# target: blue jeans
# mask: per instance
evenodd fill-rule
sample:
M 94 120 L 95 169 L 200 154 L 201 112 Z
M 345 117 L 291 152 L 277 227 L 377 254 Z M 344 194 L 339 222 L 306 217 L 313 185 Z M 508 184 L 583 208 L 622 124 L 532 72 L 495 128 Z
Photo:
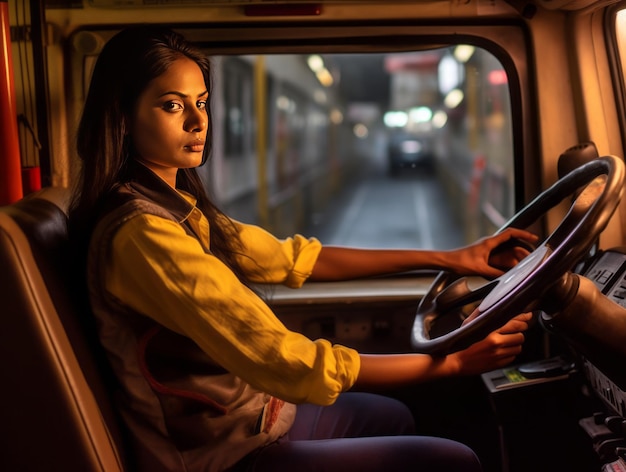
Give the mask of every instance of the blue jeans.
M 482 470 L 478 458 L 470 448 L 460 443 L 447 439 L 414 435 L 415 425 L 409 409 L 402 403 L 394 399 L 374 394 L 349 392 L 341 395 L 333 406 L 322 407 L 308 404 L 298 405 L 295 422 L 288 435 L 247 457 L 235 470 L 250 472 L 390 472 L 418 471 L 447 472 L 465 471 L 478 472 Z

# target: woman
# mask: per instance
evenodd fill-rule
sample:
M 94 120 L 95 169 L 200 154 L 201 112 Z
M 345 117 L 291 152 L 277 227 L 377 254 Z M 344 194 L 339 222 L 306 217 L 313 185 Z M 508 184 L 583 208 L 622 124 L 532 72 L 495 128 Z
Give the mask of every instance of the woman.
M 530 315 L 521 315 L 466 350 L 438 359 L 425 355 L 365 355 L 324 340 L 311 340 L 286 329 L 249 285 L 253 282 L 282 283 L 297 289 L 307 280 L 339 280 L 424 268 L 447 269 L 493 277 L 525 255 L 525 250 L 491 251 L 514 237 L 535 242 L 534 235 L 515 229 L 456 251 L 368 250 L 321 246 L 319 241 L 298 235 L 281 241 L 257 227 L 230 220 L 211 203 L 194 168 L 202 164 L 211 144 L 209 106 L 211 88 L 209 60 L 177 34 L 163 28 L 140 26 L 120 32 L 105 45 L 97 61 L 78 131 L 77 151 L 82 161 L 81 182 L 75 193 L 70 214 L 71 232 L 83 261 L 91 307 L 98 324 L 100 338 L 119 384 L 120 410 L 132 438 L 138 468 L 148 470 L 220 471 L 225 470 L 284 471 L 354 470 L 481 470 L 473 451 L 451 440 L 413 436 L 412 417 L 403 404 L 378 395 L 342 392 L 423 382 L 447 376 L 475 374 L 506 365 L 520 352 Z

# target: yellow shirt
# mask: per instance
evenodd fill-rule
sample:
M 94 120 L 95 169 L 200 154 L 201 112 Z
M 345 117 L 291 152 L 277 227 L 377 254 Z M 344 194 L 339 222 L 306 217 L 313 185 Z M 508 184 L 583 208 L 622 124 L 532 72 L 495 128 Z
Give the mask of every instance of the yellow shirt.
M 200 240 L 186 234 L 182 226 L 171 220 L 148 214 L 136 215 L 123 224 L 113 239 L 110 262 L 106 274 L 105 288 L 108 293 L 127 306 L 178 333 L 189 337 L 218 364 L 260 390 L 292 403 L 307 402 L 324 405 L 332 404 L 340 393 L 350 388 L 355 382 L 360 366 L 359 354 L 352 349 L 330 343 L 326 340 L 311 340 L 286 328 L 261 298 L 240 282 L 228 267 L 217 258 L 204 250 L 209 248 L 209 222 L 195 205 L 187 218 Z M 281 283 L 293 288 L 299 288 L 310 274 L 321 248 L 319 241 L 299 236 L 280 240 L 257 226 L 236 223 L 246 251 L 240 260 L 244 268 L 256 273 L 260 267 L 263 279 L 256 282 Z

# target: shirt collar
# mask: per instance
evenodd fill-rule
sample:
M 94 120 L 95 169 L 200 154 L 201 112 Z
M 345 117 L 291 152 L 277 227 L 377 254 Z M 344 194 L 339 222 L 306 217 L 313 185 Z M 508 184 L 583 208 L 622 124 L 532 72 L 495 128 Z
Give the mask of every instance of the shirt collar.
M 137 191 L 153 202 L 169 211 L 180 223 L 187 219 L 195 207 L 195 197 L 190 201 L 182 195 L 182 191 L 177 190 L 173 188 L 150 169 L 143 164 L 135 161 L 130 173 L 129 184 L 132 190 Z

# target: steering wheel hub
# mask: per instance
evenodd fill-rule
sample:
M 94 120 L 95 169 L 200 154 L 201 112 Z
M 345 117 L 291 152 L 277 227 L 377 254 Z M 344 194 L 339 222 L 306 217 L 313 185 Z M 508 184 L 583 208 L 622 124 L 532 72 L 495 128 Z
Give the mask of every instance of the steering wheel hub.
M 549 247 L 543 245 L 531 253 L 512 269 L 498 279 L 498 283 L 494 287 L 482 301 L 478 307 L 479 312 L 485 312 L 493 306 L 516 287 L 520 286 L 524 280 L 525 280 L 543 264 L 545 260 L 552 252 Z

